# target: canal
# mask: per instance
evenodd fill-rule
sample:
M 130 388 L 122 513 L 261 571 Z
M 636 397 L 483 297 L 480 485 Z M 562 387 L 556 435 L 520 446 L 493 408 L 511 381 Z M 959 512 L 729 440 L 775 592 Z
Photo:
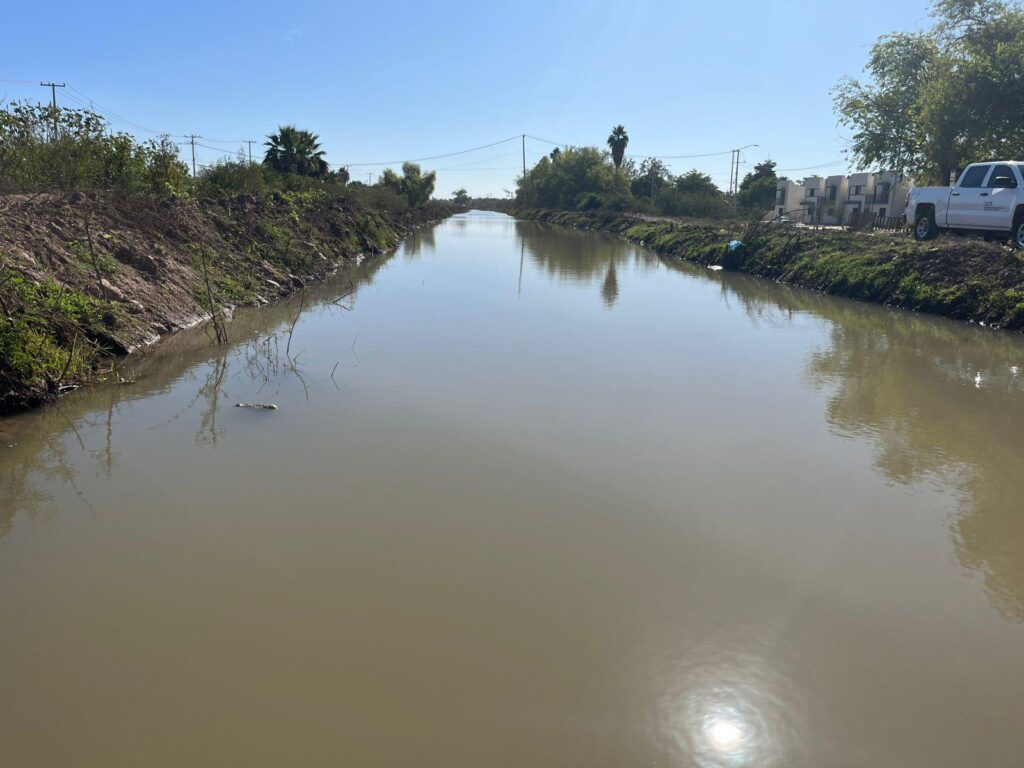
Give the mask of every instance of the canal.
M 1018 765 L 1024 748 L 1024 343 L 1017 337 L 673 262 L 611 237 L 471 211 L 411 236 L 393 257 L 366 262 L 271 308 L 238 311 L 220 348 L 196 328 L 121 366 L 122 383 L 76 392 L 47 408 L 0 423 L 0 765 L 19 766 L 625 766 Z M 235 403 L 274 403 L 277 410 L 238 408 Z

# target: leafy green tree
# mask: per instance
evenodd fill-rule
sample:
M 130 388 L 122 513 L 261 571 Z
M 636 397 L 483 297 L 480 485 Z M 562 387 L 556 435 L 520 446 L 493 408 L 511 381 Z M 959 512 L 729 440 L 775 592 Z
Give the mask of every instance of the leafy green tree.
M 614 127 L 606 142 L 611 150 L 613 162 L 617 170 L 621 167 L 625 151 L 629 141 L 629 138 L 623 125 L 620 124 Z
M 711 218 L 724 215 L 727 208 L 727 202 L 724 194 L 708 175 L 694 169 L 678 176 L 658 194 L 657 207 L 663 214 Z
M 973 161 L 994 157 L 1019 157 L 1024 155 L 1024 12 L 1019 5 L 1001 0 L 936 0 L 932 6 L 933 27 L 922 32 L 889 34 L 879 39 L 871 50 L 866 67 L 870 79 L 866 82 L 845 77 L 833 90 L 834 104 L 841 124 L 854 129 L 850 153 L 861 166 L 878 166 L 946 185 L 952 172 Z
M 423 174 L 420 165 L 406 161 L 402 166 L 403 176 L 399 175 L 389 168 L 385 170 L 380 180 L 379 185 L 392 190 L 397 194 L 404 197 L 410 207 L 419 207 L 425 205 L 429 200 L 434 190 L 436 179 L 436 171 Z
M 319 136 L 309 131 L 299 129 L 294 126 L 280 126 L 277 133 L 269 135 L 264 145 L 268 147 L 263 161 L 264 165 L 280 173 L 321 178 L 327 175 L 329 167 L 324 157 L 325 152 L 320 148 Z
M 464 188 L 460 188 L 452 193 L 452 201 L 459 205 L 468 205 L 470 198 L 467 192 Z
M 45 107 L 24 102 L 13 102 L 0 109 L 0 191 L 63 189 L 112 189 L 161 193 L 182 191 L 188 183 L 187 170 L 178 157 L 178 147 L 166 136 L 140 143 L 130 134 L 110 132 L 106 120 L 90 110 Z
M 738 202 L 740 208 L 753 213 L 763 213 L 773 206 L 777 187 L 778 177 L 775 172 L 776 162 L 769 160 L 755 164 L 753 171 L 747 174 L 739 185 Z
M 517 181 L 517 202 L 521 205 L 564 210 L 606 208 L 627 208 L 633 203 L 626 179 L 618 179 L 615 166 L 610 163 L 608 154 L 594 147 L 567 147 L 553 158 L 544 157 Z
M 656 158 L 649 158 L 642 161 L 636 172 L 632 177 L 631 190 L 633 195 L 638 198 L 648 198 L 653 200 L 665 185 L 671 183 L 672 179 L 668 167 L 660 160 Z

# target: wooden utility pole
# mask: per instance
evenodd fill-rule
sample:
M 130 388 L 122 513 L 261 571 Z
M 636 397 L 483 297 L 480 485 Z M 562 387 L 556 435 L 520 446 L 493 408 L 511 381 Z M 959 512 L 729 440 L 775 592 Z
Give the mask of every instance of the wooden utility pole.
M 522 154 L 523 174 L 523 178 L 525 183 L 526 171 L 525 143 L 525 133 L 522 137 Z
M 246 140 L 245 142 L 248 146 L 248 159 L 250 166 L 252 163 L 252 146 L 255 140 Z
M 56 98 L 56 87 L 66 87 L 65 83 L 58 84 L 54 82 L 42 82 L 39 84 L 43 87 L 51 87 L 51 103 L 53 118 L 53 138 L 56 138 L 58 130 L 58 118 Z
M 196 157 L 195 153 L 196 139 L 203 137 L 193 134 L 185 137 L 190 140 L 192 153 L 192 175 L 194 179 L 196 176 Z

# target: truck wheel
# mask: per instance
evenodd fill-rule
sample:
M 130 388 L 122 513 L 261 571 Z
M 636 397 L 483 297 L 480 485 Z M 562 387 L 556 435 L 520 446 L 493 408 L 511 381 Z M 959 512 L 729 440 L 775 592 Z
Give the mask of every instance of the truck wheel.
M 1012 233 L 1012 240 L 1018 249 L 1024 250 L 1024 211 L 1019 211 L 1016 215 L 1014 221 Z
M 914 228 L 914 236 L 916 240 L 921 241 L 929 240 L 934 238 L 939 234 L 933 218 L 932 211 L 926 211 L 917 215 Z

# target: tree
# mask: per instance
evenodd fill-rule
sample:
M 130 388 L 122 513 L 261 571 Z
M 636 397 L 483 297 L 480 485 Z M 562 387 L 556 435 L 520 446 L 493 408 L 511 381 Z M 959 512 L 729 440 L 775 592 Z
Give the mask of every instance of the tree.
M 854 130 L 850 153 L 862 167 L 876 166 L 946 185 L 952 172 L 973 161 L 995 157 L 1016 157 L 1024 153 L 1024 9 L 1003 0 L 934 0 L 931 13 L 935 23 L 925 32 L 882 36 L 873 46 L 866 67 L 871 80 L 842 79 L 832 93 L 840 123 Z
M 614 164 L 617 169 L 621 167 L 626 147 L 629 141 L 629 138 L 624 127 L 621 124 L 614 127 L 606 142 L 611 150 Z
M 762 213 L 773 207 L 777 186 L 778 178 L 775 172 L 776 162 L 769 160 L 755 164 L 753 171 L 746 175 L 739 186 L 738 199 L 739 207 L 749 212 Z
M 308 131 L 299 129 L 293 126 L 279 126 L 278 133 L 269 135 L 264 145 L 268 147 L 262 164 L 281 173 L 322 178 L 328 173 L 329 167 L 323 156 L 325 152 L 320 149 L 319 136 Z
M 727 205 L 725 195 L 714 183 L 710 176 L 695 169 L 678 176 L 659 193 L 657 203 L 660 210 L 665 214 L 700 217 L 715 217 L 724 215 Z
M 523 205 L 565 210 L 604 208 L 627 208 L 632 202 L 628 189 L 622 190 L 618 187 L 616 169 L 609 161 L 608 154 L 594 147 L 567 147 L 553 159 L 547 156 L 541 158 L 517 183 L 517 201 Z
M 470 198 L 467 192 L 464 188 L 460 188 L 452 193 L 452 199 L 456 204 L 464 206 L 469 203 Z
M 667 166 L 660 160 L 656 158 L 649 158 L 642 161 L 636 174 L 632 181 L 632 194 L 636 197 L 648 197 L 653 200 L 661 189 L 672 180 Z
M 378 184 L 383 187 L 389 188 L 406 199 L 410 207 L 420 207 L 428 202 L 434 190 L 436 178 L 436 171 L 423 174 L 420 165 L 406 161 L 402 167 L 403 175 L 399 176 L 391 169 L 385 170 Z

